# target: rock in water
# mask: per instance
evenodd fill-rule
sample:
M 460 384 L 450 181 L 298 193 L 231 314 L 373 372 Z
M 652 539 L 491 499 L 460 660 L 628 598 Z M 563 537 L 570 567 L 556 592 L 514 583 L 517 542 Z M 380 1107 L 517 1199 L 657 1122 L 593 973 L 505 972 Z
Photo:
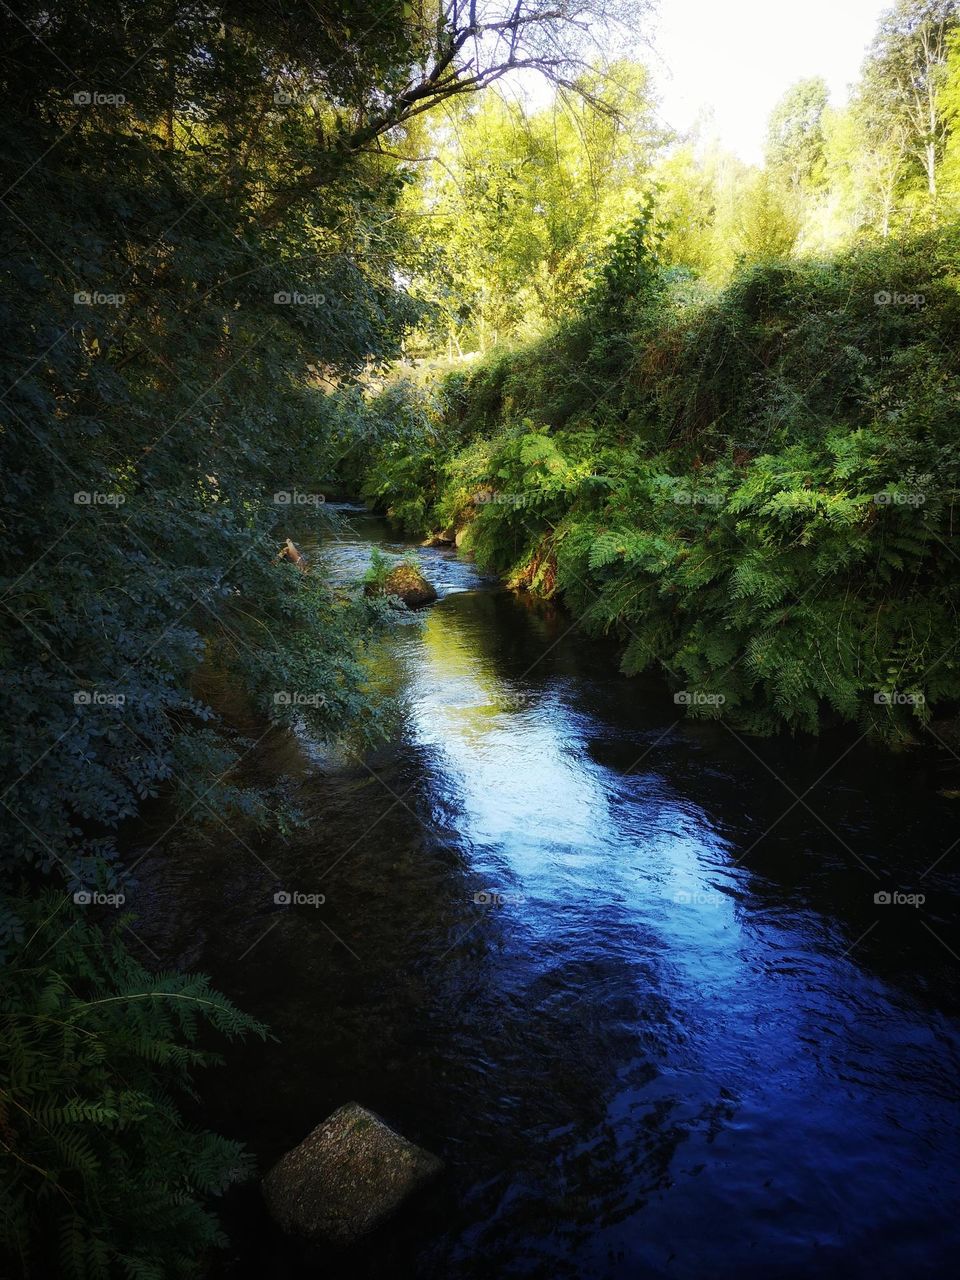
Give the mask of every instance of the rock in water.
M 438 1173 L 443 1163 L 435 1156 L 397 1134 L 375 1114 L 352 1102 L 339 1108 L 307 1136 L 301 1144 L 284 1155 L 263 1179 L 263 1192 L 271 1215 L 285 1231 L 314 1240 L 347 1245 L 366 1233 L 397 1208 L 406 1197 Z
M 403 563 L 392 570 L 386 581 L 386 590 L 389 595 L 397 596 L 411 609 L 418 608 L 437 600 L 437 592 L 416 567 Z
M 426 579 L 415 565 L 404 562 L 393 568 L 382 583 L 368 583 L 364 590 L 367 595 L 385 595 L 399 598 L 409 609 L 416 609 L 437 600 L 437 592 L 430 582 Z
M 448 546 L 454 544 L 456 532 L 451 526 L 446 528 L 432 533 L 421 543 L 421 546 L 428 547 Z

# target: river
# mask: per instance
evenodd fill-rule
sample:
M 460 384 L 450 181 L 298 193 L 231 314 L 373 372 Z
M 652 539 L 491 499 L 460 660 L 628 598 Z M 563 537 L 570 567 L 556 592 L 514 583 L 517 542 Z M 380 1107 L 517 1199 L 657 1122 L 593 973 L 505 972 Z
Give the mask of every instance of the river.
M 309 825 L 282 840 L 236 840 L 224 829 L 209 848 L 174 841 L 143 865 L 143 938 L 167 962 L 203 968 L 242 1007 L 267 1020 L 278 1040 L 234 1049 L 202 1082 L 202 1120 L 249 1143 L 263 1170 L 337 1106 L 354 1098 L 445 1159 L 446 1175 L 365 1243 L 342 1255 L 316 1253 L 282 1239 L 265 1218 L 254 1186 L 232 1193 L 225 1208 L 234 1243 L 217 1275 L 239 1277 L 623 1278 L 944 1276 L 957 1249 L 958 1009 L 956 802 L 938 796 L 935 765 L 837 738 L 754 740 L 714 723 L 685 722 L 661 681 L 620 677 L 614 648 L 580 637 L 562 611 L 515 596 L 448 551 L 418 551 L 441 597 L 433 608 L 400 618 L 375 655 L 376 678 L 397 696 L 399 711 L 392 739 L 364 757 L 334 756 L 309 741 L 274 743 L 257 767 L 290 767 Z M 383 520 L 345 508 L 345 526 L 323 551 L 334 577 L 357 577 L 374 545 L 403 550 Z M 276 889 L 325 896 L 321 906 L 277 907 Z M 924 904 L 875 902 L 876 893 L 923 894 Z

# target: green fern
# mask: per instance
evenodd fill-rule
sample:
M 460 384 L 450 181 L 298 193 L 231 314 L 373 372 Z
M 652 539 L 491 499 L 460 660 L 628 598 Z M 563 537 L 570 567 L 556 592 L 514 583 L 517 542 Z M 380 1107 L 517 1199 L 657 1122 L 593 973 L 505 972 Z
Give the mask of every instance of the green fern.
M 192 1071 L 217 1059 L 194 1043 L 204 1023 L 230 1038 L 266 1034 L 265 1029 L 213 990 L 202 974 L 147 973 L 124 948 L 118 928 L 109 934 L 74 916 L 71 901 L 49 892 L 38 900 L 15 902 L 28 942 L 10 958 L 0 980 L 0 1132 L 3 1175 L 0 1251 L 16 1261 L 24 1277 L 59 1274 L 77 1280 L 122 1276 L 157 1278 L 197 1276 L 199 1256 L 221 1238 L 206 1201 L 249 1172 L 249 1159 L 238 1144 L 189 1128 L 178 1111 L 175 1094 L 190 1093 Z

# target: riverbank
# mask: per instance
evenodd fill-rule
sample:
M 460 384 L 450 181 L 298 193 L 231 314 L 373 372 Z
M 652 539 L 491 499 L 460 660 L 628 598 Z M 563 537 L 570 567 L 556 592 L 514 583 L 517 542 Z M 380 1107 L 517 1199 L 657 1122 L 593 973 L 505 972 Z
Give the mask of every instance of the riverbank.
M 827 261 L 755 266 L 708 302 L 684 303 L 643 242 L 636 246 L 639 264 L 619 304 L 616 282 L 607 281 L 584 305 L 582 317 L 539 342 L 505 351 L 436 382 L 398 380 L 365 403 L 367 431 L 346 467 L 367 498 L 418 536 L 451 536 L 482 565 L 543 596 L 559 596 L 588 632 L 617 637 L 627 675 L 659 668 L 691 717 L 725 719 L 742 732 L 817 732 L 842 721 L 897 748 L 940 736 L 933 722 L 954 717 L 960 704 L 960 665 L 956 648 L 960 598 L 960 557 L 955 552 L 960 475 L 953 441 L 960 372 L 954 337 L 960 324 L 953 241 L 947 234 L 850 251 Z M 923 307 L 883 306 L 881 287 L 905 289 L 908 279 L 923 293 Z

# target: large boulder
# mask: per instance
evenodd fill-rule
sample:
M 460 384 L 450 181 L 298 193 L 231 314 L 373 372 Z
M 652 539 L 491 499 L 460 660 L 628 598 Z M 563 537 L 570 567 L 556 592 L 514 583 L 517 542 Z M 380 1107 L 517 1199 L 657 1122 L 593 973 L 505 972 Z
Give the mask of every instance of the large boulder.
M 370 1231 L 443 1167 L 440 1159 L 402 1137 L 375 1114 L 351 1102 L 339 1108 L 307 1136 L 301 1144 L 284 1155 L 263 1179 L 263 1194 L 272 1217 L 287 1232 L 318 1242 L 349 1244 Z
M 402 562 L 393 568 L 382 582 L 368 583 L 364 591 L 369 595 L 385 595 L 399 598 L 408 608 L 415 609 L 434 602 L 437 598 L 437 592 L 416 566 L 407 562 Z

